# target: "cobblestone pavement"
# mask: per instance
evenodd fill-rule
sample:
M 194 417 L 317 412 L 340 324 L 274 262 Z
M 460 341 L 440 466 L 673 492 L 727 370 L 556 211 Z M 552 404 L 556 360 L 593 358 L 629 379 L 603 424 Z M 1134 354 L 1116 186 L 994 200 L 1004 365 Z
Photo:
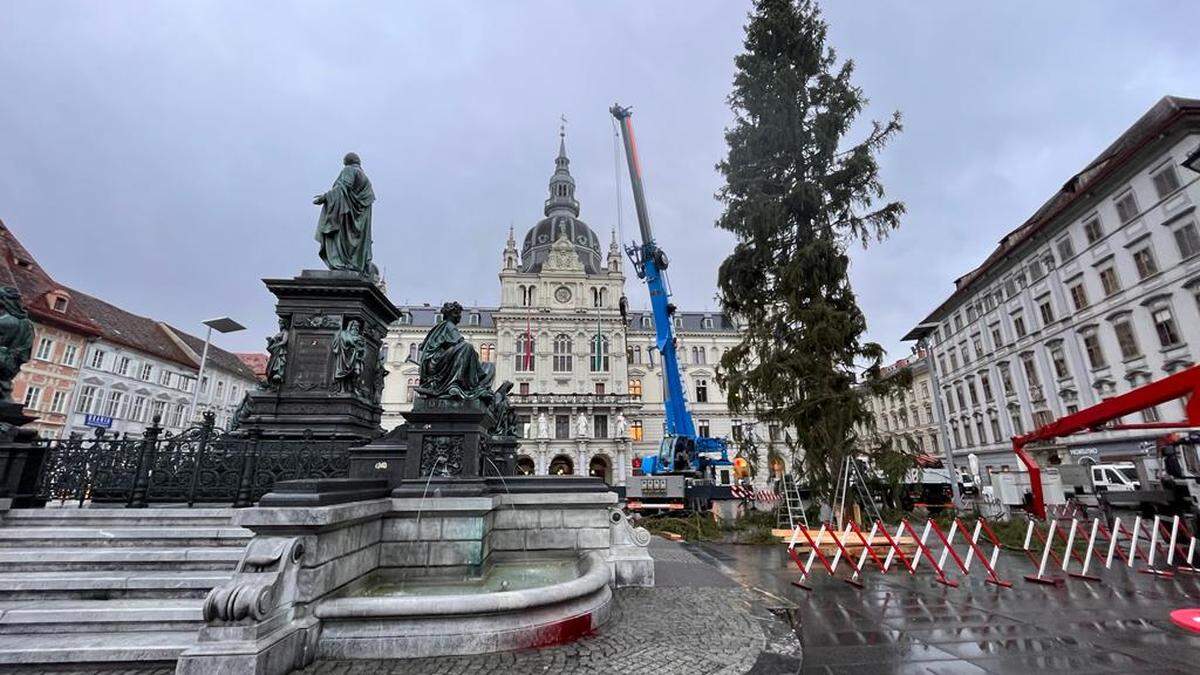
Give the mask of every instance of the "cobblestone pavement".
M 615 594 L 611 618 L 598 632 L 573 643 L 549 648 L 472 656 L 370 661 L 321 661 L 299 672 L 303 675 L 333 675 L 367 673 L 441 675 L 487 673 L 541 674 L 550 673 L 635 674 L 740 674 L 797 673 L 800 667 L 799 642 L 787 621 L 766 610 L 763 596 L 745 589 L 687 551 L 682 546 L 655 538 L 650 549 L 656 561 L 657 587 L 650 589 L 622 589 Z
M 1071 579 L 1058 588 L 1027 583 L 1022 577 L 1031 570 L 1027 561 L 1014 555 L 1001 554 L 1000 577 L 1013 580 L 1013 588 L 999 588 L 955 575 L 961 586 L 949 589 L 934 582 L 930 574 L 867 574 L 863 590 L 822 574 L 812 577 L 813 591 L 798 590 L 789 583 L 799 576 L 781 547 L 738 547 L 704 544 L 700 550 L 745 584 L 793 601 L 804 654 L 803 675 L 829 675 L 849 673 L 1000 673 L 1065 672 L 1196 673 L 1200 657 L 1200 638 L 1170 624 L 1170 610 L 1200 605 L 1200 577 L 1185 575 L 1161 579 L 1120 568 L 1104 572 L 1100 583 Z

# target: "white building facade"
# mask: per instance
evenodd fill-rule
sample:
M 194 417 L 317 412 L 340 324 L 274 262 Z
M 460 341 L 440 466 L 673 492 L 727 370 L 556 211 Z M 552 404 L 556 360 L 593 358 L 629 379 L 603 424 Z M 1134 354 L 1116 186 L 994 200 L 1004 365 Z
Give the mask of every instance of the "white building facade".
M 614 236 L 604 251 L 595 232 L 582 220 L 564 143 L 560 143 L 542 219 L 525 234 L 520 251 L 511 229 L 501 257 L 499 306 L 466 308 L 459 328 L 485 361 L 496 364 L 496 382 L 513 381 L 512 400 L 523 425 L 517 466 L 522 473 L 594 475 L 620 486 L 635 470 L 635 458 L 656 452 L 663 433 L 662 363 L 655 350 L 653 320 L 649 312 L 629 311 L 623 318 L 620 306 L 625 283 L 623 255 Z M 716 379 L 716 365 L 722 353 L 740 340 L 738 331 L 719 313 L 676 312 L 675 317 L 681 368 L 699 434 L 734 437 L 738 434 Z M 440 302 L 403 308 L 402 319 L 392 326 L 387 339 L 389 376 L 385 379 L 383 425 L 388 429 L 403 423 L 402 413 L 411 409 L 418 373 L 416 354 L 427 331 L 440 320 Z
M 1010 447 L 1012 437 L 1192 365 L 1200 351 L 1200 219 L 1195 207 L 1200 200 L 1200 177 L 1180 164 L 1200 143 L 1200 101 L 1166 96 L 1022 225 L 1005 237 L 986 262 L 957 281 L 954 293 L 905 338 L 920 339 L 932 352 L 948 424 L 948 439 L 959 459 L 973 455 L 981 467 L 1021 468 Z M 1099 431 L 1071 437 L 1044 451 L 1064 461 L 1094 462 L 1129 458 L 1161 431 Z M 1147 411 L 1134 422 L 1183 419 L 1182 401 L 1176 401 Z

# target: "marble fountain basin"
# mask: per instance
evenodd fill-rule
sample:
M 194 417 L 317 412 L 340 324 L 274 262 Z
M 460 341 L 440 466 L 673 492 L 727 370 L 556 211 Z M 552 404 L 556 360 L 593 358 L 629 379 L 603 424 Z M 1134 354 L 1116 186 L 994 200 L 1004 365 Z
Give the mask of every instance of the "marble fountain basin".
M 486 564 L 480 576 L 463 579 L 405 579 L 395 572 L 379 570 L 348 586 L 341 594 L 321 602 L 314 612 L 322 622 L 317 656 L 326 659 L 412 658 L 430 656 L 475 654 L 547 646 L 572 641 L 597 629 L 607 620 L 612 599 L 610 567 L 599 553 L 588 552 L 557 557 L 499 560 Z

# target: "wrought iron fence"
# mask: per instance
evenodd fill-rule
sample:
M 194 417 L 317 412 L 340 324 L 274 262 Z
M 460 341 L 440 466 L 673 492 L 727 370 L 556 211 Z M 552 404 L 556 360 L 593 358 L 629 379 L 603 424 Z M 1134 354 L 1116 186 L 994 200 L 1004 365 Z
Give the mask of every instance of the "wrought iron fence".
M 264 439 L 256 430 L 228 432 L 214 428 L 213 416 L 207 413 L 202 424 L 175 435 L 163 435 L 156 418 L 142 438 L 108 437 L 99 432 L 92 438 L 46 439 L 38 442 L 45 450 L 37 486 L 37 498 L 50 502 L 111 503 L 142 508 L 152 503 L 252 505 L 279 480 L 347 477 L 349 466 L 348 450 L 358 441 L 320 439 L 309 436 L 293 439 Z

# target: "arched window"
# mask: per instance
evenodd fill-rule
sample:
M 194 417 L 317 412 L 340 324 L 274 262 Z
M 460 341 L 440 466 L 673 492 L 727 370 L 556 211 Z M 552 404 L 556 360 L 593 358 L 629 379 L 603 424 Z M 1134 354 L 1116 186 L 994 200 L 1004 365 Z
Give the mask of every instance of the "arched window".
M 633 348 L 634 352 L 634 358 L 633 362 L 636 364 L 642 364 L 642 350 L 641 346 L 636 346 Z
M 591 291 L 593 302 L 593 307 L 601 307 L 600 292 L 598 288 L 592 287 Z
M 573 370 L 572 348 L 573 349 L 572 341 L 569 335 L 565 334 L 560 334 L 555 337 L 553 345 L 553 370 L 556 372 L 569 372 Z
M 415 401 L 415 392 L 414 390 L 418 383 L 418 378 L 408 378 L 406 383 L 405 394 L 405 400 L 409 402 Z
M 643 423 L 639 420 L 634 420 L 630 422 L 630 438 L 634 441 L 639 441 L 643 440 Z
M 694 362 L 702 365 L 707 363 L 707 350 L 703 347 L 694 348 L 695 353 L 695 357 Z
M 607 307 L 607 288 L 600 288 L 599 293 L 599 307 Z
M 410 343 L 408 353 L 408 360 L 415 362 L 417 361 L 418 351 L 418 345 L 415 343 Z
M 600 335 L 595 335 L 591 340 L 590 368 L 592 372 L 608 372 L 610 368 L 609 352 L 610 342 L 608 338 Z
M 516 344 L 515 363 L 515 370 L 519 372 L 529 372 L 534 370 L 534 359 L 535 341 L 533 337 L 526 332 L 518 336 Z
M 642 395 L 642 381 L 639 379 L 631 378 L 628 383 L 628 392 L 631 398 L 637 399 L 641 399 Z
M 469 315 L 468 321 L 468 325 L 477 326 L 481 324 L 481 316 L 478 312 L 474 312 Z
M 480 347 L 480 358 L 482 362 L 489 363 L 493 361 L 495 357 L 495 345 L 492 343 L 483 343 Z

